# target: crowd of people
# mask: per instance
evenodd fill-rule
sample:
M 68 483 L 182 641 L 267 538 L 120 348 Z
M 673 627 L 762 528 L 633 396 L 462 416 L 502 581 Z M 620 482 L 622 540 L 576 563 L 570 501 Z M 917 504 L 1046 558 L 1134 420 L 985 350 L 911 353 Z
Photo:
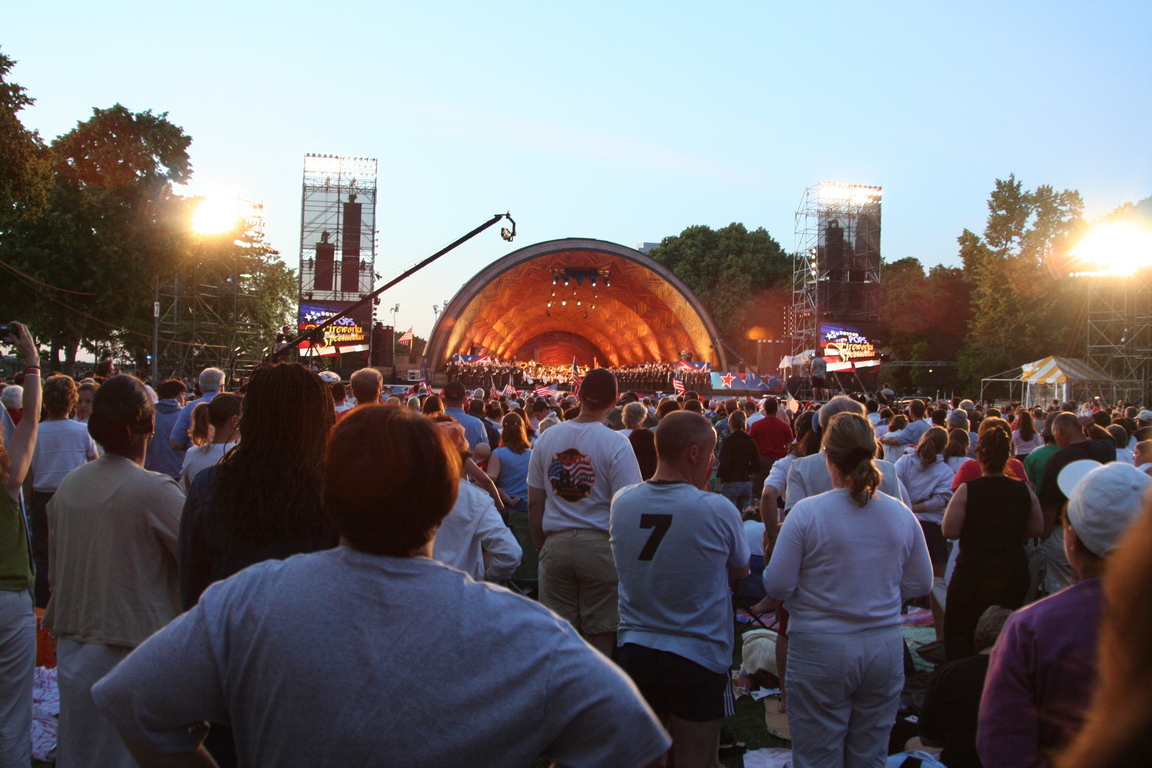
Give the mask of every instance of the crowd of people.
M 534 362 L 500 361 L 484 358 L 476 361 L 468 362 L 453 360 L 448 363 L 447 373 L 450 380 L 459 381 L 469 388 L 495 389 L 500 390 L 510 382 L 512 387 L 519 391 L 554 385 L 559 389 L 571 391 L 573 365 L 547 365 Z M 686 389 L 704 391 L 710 387 L 709 372 L 670 363 L 651 362 L 645 364 L 605 368 L 615 375 L 621 388 L 627 390 L 673 393 L 675 376 Z M 577 366 L 576 370 L 581 376 L 591 369 L 587 366 Z
M 906 680 L 902 614 L 917 602 L 931 609 L 937 642 L 916 651 L 939 662 L 920 708 L 920 741 L 946 766 L 1128 766 L 1148 763 L 1152 696 L 1146 683 L 1148 551 L 1152 546 L 1152 411 L 1067 402 L 1044 409 L 979 407 L 967 400 L 898 403 L 886 393 L 811 403 L 701 398 L 694 390 L 655 401 L 634 394 L 624 371 L 588 369 L 569 393 L 497 397 L 460 373 L 438 393 L 384 398 L 381 375 L 371 367 L 334 382 L 296 363 L 262 364 L 238 392 L 228 391 L 223 373 L 209 367 L 194 381 L 145 382 L 108 367 L 79 382 L 60 373 L 41 378 L 37 346 L 23 325 L 11 325 L 24 366 L 22 381 L 5 385 L 0 507 L 0 766 L 28 766 L 37 607 L 55 641 L 60 702 L 56 759 L 60 766 L 404 764 L 523 766 L 540 757 L 569 765 L 716 767 L 723 720 L 734 713 L 732 584 L 753 581 L 763 588 L 750 613 L 776 621 L 776 664 L 795 766 L 883 766 Z

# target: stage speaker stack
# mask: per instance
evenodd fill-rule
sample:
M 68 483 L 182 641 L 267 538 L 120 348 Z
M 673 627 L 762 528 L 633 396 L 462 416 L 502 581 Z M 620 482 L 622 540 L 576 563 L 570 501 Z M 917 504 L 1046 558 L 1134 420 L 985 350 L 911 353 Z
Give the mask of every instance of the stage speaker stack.
M 380 323 L 376 323 L 372 331 L 372 366 L 394 367 L 394 330 L 392 326 L 385 326 Z

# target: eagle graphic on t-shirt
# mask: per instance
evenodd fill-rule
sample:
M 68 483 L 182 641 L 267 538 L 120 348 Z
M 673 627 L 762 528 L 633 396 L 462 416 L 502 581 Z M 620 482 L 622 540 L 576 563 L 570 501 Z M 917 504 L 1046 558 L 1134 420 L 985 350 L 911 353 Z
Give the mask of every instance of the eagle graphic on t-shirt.
M 554 492 L 561 498 L 571 502 L 579 501 L 588 496 L 594 486 L 596 474 L 590 459 L 575 448 L 571 448 L 554 455 L 549 467 L 548 476 Z

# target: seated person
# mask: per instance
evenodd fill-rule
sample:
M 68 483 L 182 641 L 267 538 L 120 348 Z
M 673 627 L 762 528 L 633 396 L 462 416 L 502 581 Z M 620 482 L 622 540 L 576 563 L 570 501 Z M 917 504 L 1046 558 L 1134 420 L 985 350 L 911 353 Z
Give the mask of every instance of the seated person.
M 983 768 L 976 750 L 977 723 L 980 703 L 990 655 L 1000 632 L 1013 611 L 992 605 L 981 615 L 975 631 L 976 655 L 948 663 L 938 669 L 931 679 L 919 715 L 920 740 L 926 747 L 943 747 L 939 760 L 949 768 Z

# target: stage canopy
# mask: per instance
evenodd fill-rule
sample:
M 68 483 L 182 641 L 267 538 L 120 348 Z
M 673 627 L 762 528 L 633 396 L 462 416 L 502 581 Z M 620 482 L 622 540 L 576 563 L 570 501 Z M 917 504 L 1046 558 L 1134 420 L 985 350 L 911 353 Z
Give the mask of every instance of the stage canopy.
M 674 362 L 687 350 L 695 361 L 710 361 L 715 368 L 727 369 L 723 351 L 715 348 L 716 327 L 692 291 L 662 264 L 631 248 L 599 240 L 575 238 L 543 242 L 514 251 L 489 265 L 464 285 L 438 319 L 429 343 L 428 359 L 435 370 L 443 369 L 452 354 L 486 354 L 509 360 L 537 360 L 544 364 L 568 364 L 575 357 L 581 365 L 625 366 L 653 362 Z

